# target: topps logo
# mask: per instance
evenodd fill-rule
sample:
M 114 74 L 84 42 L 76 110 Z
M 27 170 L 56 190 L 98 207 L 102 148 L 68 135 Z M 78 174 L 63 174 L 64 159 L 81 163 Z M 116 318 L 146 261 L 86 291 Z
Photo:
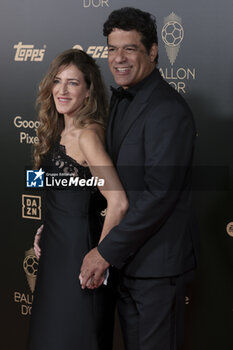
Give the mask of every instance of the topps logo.
M 108 47 L 106 46 L 89 46 L 85 52 L 94 58 L 107 58 L 108 56 Z M 79 45 L 74 45 L 73 47 L 74 49 L 78 49 L 83 51 L 83 47 Z
M 35 50 L 34 45 L 23 45 L 22 42 L 17 43 L 19 44 L 14 45 L 14 49 L 16 49 L 16 53 L 14 59 L 16 61 L 28 61 L 28 60 L 32 61 L 36 61 L 40 62 L 43 61 L 46 45 L 45 47 L 45 44 L 43 49 L 36 49 Z

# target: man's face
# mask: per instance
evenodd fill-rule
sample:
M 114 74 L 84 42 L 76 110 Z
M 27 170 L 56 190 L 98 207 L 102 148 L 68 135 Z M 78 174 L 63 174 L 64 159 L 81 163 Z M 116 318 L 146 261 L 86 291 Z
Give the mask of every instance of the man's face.
M 141 41 L 141 34 L 135 30 L 127 31 L 122 30 L 115 27 L 108 37 L 108 49 L 109 47 L 108 60 L 109 66 L 112 73 L 117 84 L 125 88 L 133 86 L 139 82 L 152 72 L 155 66 L 154 60 L 157 55 L 157 45 L 153 44 L 149 54 L 147 52 L 144 46 Z

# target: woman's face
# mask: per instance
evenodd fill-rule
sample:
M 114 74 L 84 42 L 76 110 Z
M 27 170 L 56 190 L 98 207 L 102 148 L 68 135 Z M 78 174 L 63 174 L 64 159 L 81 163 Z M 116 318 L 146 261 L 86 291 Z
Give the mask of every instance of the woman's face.
M 90 96 L 86 84 L 83 74 L 74 64 L 71 64 L 67 66 L 61 66 L 54 80 L 52 91 L 53 96 L 57 111 L 65 116 L 71 116 L 77 115 L 77 112 L 84 106 L 86 97 Z

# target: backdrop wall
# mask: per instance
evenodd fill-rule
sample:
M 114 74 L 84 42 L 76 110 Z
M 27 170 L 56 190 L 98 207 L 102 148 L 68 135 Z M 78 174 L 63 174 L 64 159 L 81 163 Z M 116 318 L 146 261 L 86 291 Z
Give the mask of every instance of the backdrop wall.
M 201 230 L 201 267 L 197 273 L 195 282 L 191 285 L 186 297 L 186 350 L 231 350 L 233 346 L 232 328 L 233 320 L 233 215 L 232 156 L 233 106 L 232 89 L 233 67 L 232 24 L 233 2 L 229 0 L 195 0 L 156 1 L 148 0 L 39 0 L 3 0 L 1 4 L 0 21 L 1 73 L 0 77 L 1 105 L 0 133 L 1 161 L 1 286 L 0 302 L 2 331 L 0 339 L 1 350 L 25 349 L 37 267 L 37 263 L 31 250 L 35 231 L 43 220 L 43 192 L 25 189 L 25 167 L 32 164 L 32 147 L 36 139 L 35 129 L 37 125 L 34 105 L 39 82 L 47 70 L 52 59 L 63 50 L 74 47 L 80 47 L 96 59 L 101 68 L 107 86 L 114 83 L 107 66 L 106 40 L 102 35 L 102 25 L 111 11 L 124 6 L 133 6 L 152 13 L 157 17 L 159 40 L 159 69 L 164 78 L 185 97 L 193 110 L 199 134 L 195 158 L 198 180 L 194 186 L 195 203 Z M 114 343 L 115 350 L 123 350 L 119 327 L 117 325 Z

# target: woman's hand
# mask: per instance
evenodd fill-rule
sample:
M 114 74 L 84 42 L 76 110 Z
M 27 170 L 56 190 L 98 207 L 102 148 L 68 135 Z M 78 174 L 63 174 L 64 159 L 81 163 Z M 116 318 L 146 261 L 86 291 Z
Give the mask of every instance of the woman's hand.
M 37 259 L 39 259 L 41 255 L 41 250 L 39 244 L 41 238 L 41 234 L 44 226 L 43 223 L 38 229 L 35 235 L 34 240 L 34 249 Z

